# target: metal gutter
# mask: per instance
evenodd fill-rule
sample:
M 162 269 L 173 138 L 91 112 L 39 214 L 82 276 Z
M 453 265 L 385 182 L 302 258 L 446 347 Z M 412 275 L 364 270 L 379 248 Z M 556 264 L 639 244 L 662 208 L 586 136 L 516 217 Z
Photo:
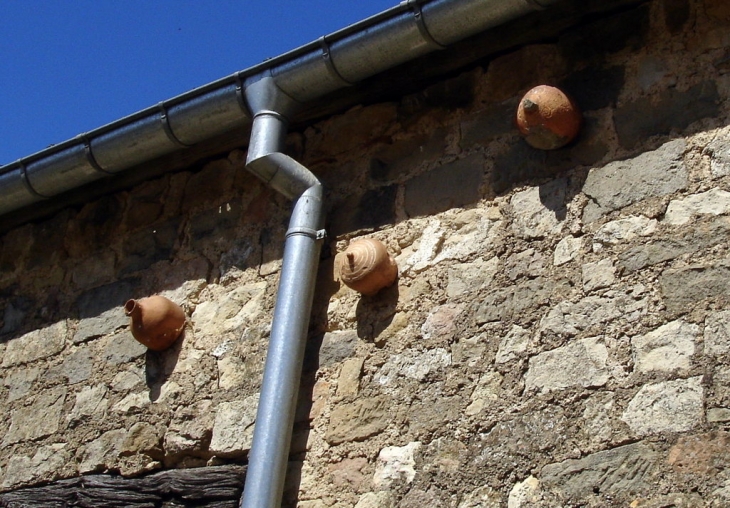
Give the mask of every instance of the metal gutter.
M 415 58 L 556 2 L 551 0 L 406 0 L 394 7 L 280 56 L 211 83 L 29 156 L 0 168 L 0 215 L 17 210 L 97 180 L 233 130 L 251 126 L 251 117 L 244 96 L 247 87 L 265 77 L 272 78 L 277 88 L 295 102 L 305 103 Z

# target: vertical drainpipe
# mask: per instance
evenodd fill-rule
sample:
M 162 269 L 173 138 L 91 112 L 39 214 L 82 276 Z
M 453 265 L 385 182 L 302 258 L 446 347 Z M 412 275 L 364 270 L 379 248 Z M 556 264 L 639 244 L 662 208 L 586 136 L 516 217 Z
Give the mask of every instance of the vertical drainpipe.
M 324 233 L 323 189 L 317 178 L 306 168 L 282 152 L 287 131 L 287 114 L 291 114 L 295 103 L 279 90 L 269 76 L 248 85 L 245 94 L 253 116 L 253 121 L 246 168 L 262 179 L 273 188 L 295 202 L 286 237 L 281 272 L 257 413 L 246 481 L 239 506 L 243 508 L 278 508 L 281 504 L 291 438 L 320 251 Z

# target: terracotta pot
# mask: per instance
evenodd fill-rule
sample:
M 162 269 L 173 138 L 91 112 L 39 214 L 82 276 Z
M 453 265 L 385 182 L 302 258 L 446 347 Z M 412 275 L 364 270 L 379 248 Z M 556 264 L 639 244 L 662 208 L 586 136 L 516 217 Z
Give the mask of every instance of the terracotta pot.
M 516 120 L 519 130 L 529 144 L 537 149 L 548 150 L 560 148 L 571 142 L 578 134 L 582 121 L 582 116 L 577 106 L 571 98 L 557 88 L 545 85 L 540 85 L 527 92 L 520 102 L 517 113 Z
M 162 351 L 172 345 L 180 335 L 184 327 L 185 321 L 185 315 L 181 307 L 163 296 L 156 295 L 138 300 L 130 300 L 126 302 L 124 308 L 125 312 L 131 319 L 131 332 L 135 339 L 150 349 L 156 351 Z
M 365 295 L 373 295 L 382 289 L 395 283 L 398 273 L 396 262 L 389 254 L 384 244 L 376 239 L 360 239 L 351 243 L 341 259 L 340 268 L 340 279 L 349 287 Z

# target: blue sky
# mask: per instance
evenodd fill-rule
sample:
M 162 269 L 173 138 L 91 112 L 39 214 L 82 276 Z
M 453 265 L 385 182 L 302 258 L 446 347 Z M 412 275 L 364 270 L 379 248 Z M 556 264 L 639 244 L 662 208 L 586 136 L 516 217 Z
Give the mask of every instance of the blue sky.
M 397 0 L 40 0 L 3 0 L 0 8 L 0 165 L 6 164 L 194 88 L 244 69 L 337 30 L 397 4 Z

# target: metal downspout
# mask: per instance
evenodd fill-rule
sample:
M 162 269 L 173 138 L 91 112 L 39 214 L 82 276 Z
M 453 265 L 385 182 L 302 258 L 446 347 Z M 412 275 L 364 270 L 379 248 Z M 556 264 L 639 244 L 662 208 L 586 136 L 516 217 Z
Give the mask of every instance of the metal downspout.
M 286 237 L 281 273 L 253 437 L 244 489 L 239 506 L 243 508 L 275 508 L 280 506 L 282 497 L 312 303 L 320 250 L 324 232 L 323 189 L 316 177 L 305 167 L 282 152 L 288 121 L 282 113 L 290 113 L 294 103 L 279 90 L 269 77 L 254 83 L 246 89 L 246 98 L 253 114 L 253 124 L 246 167 L 274 188 L 295 202 Z

